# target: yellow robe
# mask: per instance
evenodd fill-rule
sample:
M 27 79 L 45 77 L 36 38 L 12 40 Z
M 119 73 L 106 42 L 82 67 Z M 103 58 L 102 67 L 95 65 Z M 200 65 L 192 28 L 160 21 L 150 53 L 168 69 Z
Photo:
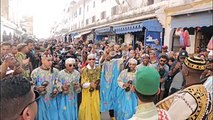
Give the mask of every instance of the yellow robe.
M 95 89 L 91 94 L 89 91 L 90 86 L 89 88 L 83 88 L 82 91 L 82 100 L 81 104 L 79 108 L 79 120 L 100 120 L 100 103 L 99 90 L 97 90 Z M 95 81 L 100 79 L 100 67 L 98 67 L 94 69 L 89 69 L 86 67 L 82 72 L 82 78 L 81 83 L 82 85 L 87 82 L 95 82 Z

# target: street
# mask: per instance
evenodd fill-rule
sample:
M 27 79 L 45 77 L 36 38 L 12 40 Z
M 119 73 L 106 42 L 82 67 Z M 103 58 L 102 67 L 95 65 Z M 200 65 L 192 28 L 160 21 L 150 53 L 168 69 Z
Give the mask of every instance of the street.
M 109 112 L 105 112 L 101 114 L 101 120 L 110 120 Z

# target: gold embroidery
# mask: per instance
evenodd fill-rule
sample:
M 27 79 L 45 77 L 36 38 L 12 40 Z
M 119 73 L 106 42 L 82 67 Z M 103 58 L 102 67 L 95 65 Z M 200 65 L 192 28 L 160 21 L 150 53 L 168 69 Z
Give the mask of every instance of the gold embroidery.
M 197 104 L 197 107 L 195 111 L 189 116 L 188 120 L 201 120 L 205 117 L 208 116 L 206 117 L 211 117 L 210 112 L 212 112 L 212 109 L 211 111 L 207 111 L 207 107 L 210 105 L 212 105 L 210 100 L 209 99 L 210 97 L 208 93 L 203 85 L 195 85 L 191 86 L 170 96 L 166 98 L 158 103 L 157 104 L 156 106 L 161 109 L 168 110 L 173 102 L 174 99 L 177 94 L 183 92 L 187 92 L 193 96 Z
M 189 87 L 183 90 L 186 92 L 187 92 L 193 96 L 197 103 L 197 107 L 193 114 L 191 114 L 191 116 L 187 119 L 190 120 L 202 120 L 205 114 L 206 114 L 206 110 L 208 106 L 208 102 L 209 102 L 208 100 L 210 96 L 209 95 L 204 86 L 202 85 L 194 85 L 190 87 Z

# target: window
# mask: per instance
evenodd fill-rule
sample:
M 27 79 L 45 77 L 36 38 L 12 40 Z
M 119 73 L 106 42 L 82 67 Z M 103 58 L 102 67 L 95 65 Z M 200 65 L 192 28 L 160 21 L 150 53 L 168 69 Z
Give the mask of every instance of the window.
M 101 19 L 105 19 L 106 17 L 106 11 L 102 11 L 104 12 L 101 12 Z
M 95 8 L 95 1 L 93 1 L 93 8 Z
M 102 3 L 107 0 L 101 0 L 101 4 Z
M 87 13 L 89 10 L 89 5 L 87 5 Z
M 79 9 L 79 15 L 81 15 L 81 6 Z
M 74 12 L 74 18 L 77 17 L 77 12 L 78 11 Z
M 89 19 L 86 19 L 86 25 L 88 25 L 89 21 Z
M 117 14 L 117 6 L 115 6 L 111 8 L 111 14 L 112 16 Z
M 96 19 L 94 15 L 92 18 L 92 23 L 95 22 L 95 18 Z
M 148 1 L 147 5 L 151 5 L 154 4 L 154 0 L 148 0 Z

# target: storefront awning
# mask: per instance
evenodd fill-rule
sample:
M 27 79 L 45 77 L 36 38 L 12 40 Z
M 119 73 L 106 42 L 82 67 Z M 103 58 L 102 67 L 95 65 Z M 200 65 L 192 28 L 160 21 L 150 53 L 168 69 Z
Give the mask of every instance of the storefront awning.
M 209 11 L 207 11 L 195 13 L 190 13 L 182 15 L 174 16 L 172 18 L 171 24 L 171 28 L 183 28 L 198 27 L 209 26 L 213 25 L 213 20 L 212 16 L 213 10 Z
M 91 33 L 91 31 L 87 31 L 80 33 L 80 35 L 85 35 Z
M 73 37 L 74 36 L 78 34 L 75 32 L 71 32 L 69 35 Z
M 143 27 L 144 27 L 149 31 L 153 31 L 162 32 L 162 27 L 158 20 L 154 19 L 150 20 L 147 20 L 136 23 L 128 24 L 127 25 L 113 26 L 113 31 L 117 34 L 121 34 L 135 32 L 142 31 Z
M 109 34 L 113 32 L 112 29 L 112 27 L 104 27 L 106 28 L 101 28 L 95 29 L 95 34 L 98 35 L 105 35 Z
M 81 37 L 81 36 L 82 35 L 78 34 L 74 36 L 74 39 L 77 39 Z
M 86 31 L 75 35 L 74 37 L 75 39 L 79 38 L 83 35 L 91 33 L 91 31 Z

